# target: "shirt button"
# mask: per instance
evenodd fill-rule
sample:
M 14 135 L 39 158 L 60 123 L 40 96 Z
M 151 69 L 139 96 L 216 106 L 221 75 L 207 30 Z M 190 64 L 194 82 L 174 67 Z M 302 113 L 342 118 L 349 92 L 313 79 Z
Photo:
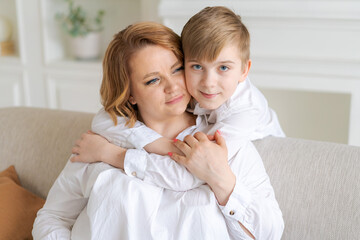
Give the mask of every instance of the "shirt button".
M 235 213 L 232 209 L 229 213 L 230 215 L 234 215 Z
M 131 173 L 135 178 L 137 175 L 137 173 L 135 171 Z

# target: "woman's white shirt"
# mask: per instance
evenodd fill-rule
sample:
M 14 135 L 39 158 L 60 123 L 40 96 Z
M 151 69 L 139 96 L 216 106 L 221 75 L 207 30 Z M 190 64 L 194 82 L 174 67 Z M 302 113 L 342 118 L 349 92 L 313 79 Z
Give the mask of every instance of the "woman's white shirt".
M 268 177 L 266 173 L 261 159 L 252 143 L 248 142 L 242 146 L 229 163 L 237 179 L 235 188 L 227 204 L 223 207 L 216 204 L 215 198 L 210 189 L 204 190 L 211 200 L 202 208 L 192 208 L 192 213 L 183 203 L 183 199 L 201 199 L 205 192 L 199 192 L 199 188 L 184 192 L 176 192 L 145 183 L 134 177 L 130 177 L 104 163 L 87 164 L 79 163 L 68 163 L 56 181 L 49 193 L 48 198 L 43 208 L 38 212 L 33 231 L 34 239 L 69 239 L 70 233 L 72 239 L 89 239 L 87 235 L 91 232 L 93 239 L 105 239 L 119 239 L 118 234 L 125 234 L 124 239 L 128 236 L 138 236 L 129 239 L 147 239 L 149 235 L 139 234 L 140 229 L 133 226 L 138 220 L 150 220 L 152 226 L 148 228 L 153 240 L 160 236 L 172 236 L 172 239 L 186 239 L 187 233 L 192 235 L 192 239 L 203 239 L 205 232 L 211 232 L 210 224 L 205 224 L 209 218 L 213 218 L 214 225 L 218 225 L 216 234 L 223 234 L 221 240 L 227 236 L 231 239 L 247 239 L 238 222 L 239 220 L 258 239 L 280 239 L 284 226 L 281 213 Z M 136 209 L 129 220 L 133 222 L 131 229 L 129 223 L 126 228 L 114 227 L 114 220 L 123 221 L 123 213 L 114 210 L 121 205 L 116 197 L 125 197 L 124 193 L 132 193 L 137 191 L 145 195 L 145 198 L 131 198 L 126 201 L 126 209 Z M 176 215 L 169 216 L 168 213 L 179 214 L 187 209 L 189 218 L 184 217 L 176 224 L 172 222 L 180 218 Z M 192 127 L 182 132 L 183 136 L 193 134 L 196 128 Z M 195 220 L 203 228 L 196 231 L 192 227 Z M 112 184 L 121 181 L 118 179 L 126 179 L 125 184 L 117 186 Z M 166 231 L 168 223 L 171 230 L 178 233 L 179 238 L 171 232 Z M 146 190 L 138 191 L 140 186 Z M 180 202 L 172 202 L 177 198 Z M 208 187 L 203 184 L 200 188 Z M 119 229 L 128 229 L 120 232 Z M 150 189 L 151 193 L 145 194 Z M 202 215 L 202 211 L 208 213 Z M 123 186 L 128 186 L 125 190 Z M 142 204 L 138 203 L 142 199 Z M 173 221 L 168 219 L 172 217 Z
M 86 212 L 87 210 L 86 206 L 93 186 L 101 172 L 105 171 L 113 168 L 109 165 L 104 163 L 85 164 L 83 163 L 73 163 L 69 161 L 56 180 L 49 192 L 45 204 L 38 212 L 34 224 L 32 232 L 34 239 L 89 239 L 90 230 L 89 225 L 89 219 Z

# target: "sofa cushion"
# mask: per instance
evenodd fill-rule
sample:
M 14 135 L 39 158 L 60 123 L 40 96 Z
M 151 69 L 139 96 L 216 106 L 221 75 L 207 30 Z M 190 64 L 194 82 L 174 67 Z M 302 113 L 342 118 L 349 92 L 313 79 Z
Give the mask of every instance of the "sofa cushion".
M 37 211 L 43 206 L 45 200 L 35 195 L 22 187 L 19 180 L 14 166 L 10 166 L 5 170 L 0 173 L 0 235 L 0 239 L 33 239 L 31 234 L 33 223 L 35 219 Z

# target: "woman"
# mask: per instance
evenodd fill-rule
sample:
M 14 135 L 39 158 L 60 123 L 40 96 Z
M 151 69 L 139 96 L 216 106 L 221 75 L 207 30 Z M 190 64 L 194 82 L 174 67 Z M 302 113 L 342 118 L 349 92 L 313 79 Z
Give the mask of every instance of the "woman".
M 208 141 L 205 135 L 198 133 L 192 138 L 188 137 L 188 141 L 198 141 L 201 146 L 212 145 L 208 151 L 218 154 L 211 154 L 205 159 L 218 165 L 217 171 L 209 171 L 208 167 L 188 166 L 190 170 L 208 184 L 188 192 L 173 192 L 143 183 L 139 180 L 128 176 L 104 163 L 86 164 L 69 162 L 51 189 L 46 203 L 39 213 L 34 225 L 33 236 L 37 239 L 48 238 L 87 239 L 100 237 L 141 239 L 154 238 L 180 238 L 195 239 L 204 238 L 225 239 L 238 236 L 246 237 L 239 224 L 231 218 L 238 213 L 226 210 L 229 216 L 223 216 L 216 202 L 224 205 L 229 201 L 234 201 L 232 197 L 235 183 L 237 177 L 242 178 L 244 174 L 238 174 L 240 167 L 250 177 L 244 180 L 248 185 L 255 184 L 252 188 L 255 192 L 254 197 L 261 197 L 262 190 L 267 189 L 273 194 L 271 186 L 258 156 L 251 145 L 247 150 L 254 159 L 255 165 L 244 166 L 245 161 L 233 161 L 235 165 L 230 168 L 227 162 L 226 147 L 221 137 L 216 135 L 219 145 Z M 112 107 L 106 110 L 133 119 L 138 119 L 165 137 L 182 139 L 195 132 L 195 117 L 185 111 L 190 98 L 185 88 L 179 37 L 166 27 L 151 23 L 140 23 L 128 27 L 115 36 L 108 49 L 104 61 L 104 77 L 101 92 L 104 105 Z M 249 204 L 249 208 L 263 208 L 255 204 L 264 203 L 247 199 L 242 202 Z M 260 168 L 261 178 L 252 175 L 253 167 Z M 120 207 L 114 210 L 107 208 L 107 204 L 114 204 L 119 203 Z M 125 219 L 118 222 L 125 225 L 119 225 L 107 220 L 116 220 L 119 216 Z M 139 231 L 141 224 L 150 224 L 145 232 Z M 270 205 L 278 203 L 270 198 Z M 205 157 L 201 155 L 197 157 L 204 161 Z M 139 192 L 138 196 L 132 196 L 133 192 Z M 109 230 L 112 235 L 107 234 L 103 229 Z M 109 188 L 108 183 L 117 183 Z M 143 216 L 150 217 L 145 220 Z M 236 170 L 234 174 L 232 168 Z M 92 236 L 87 235 L 91 232 Z

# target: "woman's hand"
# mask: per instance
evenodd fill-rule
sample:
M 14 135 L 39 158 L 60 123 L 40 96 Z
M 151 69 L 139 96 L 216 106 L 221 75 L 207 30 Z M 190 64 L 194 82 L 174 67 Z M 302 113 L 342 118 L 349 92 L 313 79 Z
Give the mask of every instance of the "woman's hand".
M 109 164 L 115 167 L 123 169 L 124 165 L 124 161 L 126 149 L 117 146 L 110 143 L 103 137 L 90 131 L 86 133 L 82 134 L 81 138 L 76 141 L 75 145 L 72 149 L 72 153 L 75 154 L 69 161 L 76 162 L 82 162 L 89 163 L 100 162 L 104 162 Z
M 217 130 L 214 136 L 208 136 L 201 132 L 194 133 L 194 136 L 189 135 L 184 138 L 184 141 L 176 140 L 174 142 L 175 146 L 181 150 L 185 156 L 174 153 L 170 153 L 172 159 L 183 165 L 193 174 L 200 179 L 206 182 L 212 189 L 220 205 L 225 205 L 235 186 L 236 178 L 231 169 L 228 163 L 226 142 Z M 213 138 L 216 142 L 212 142 Z

